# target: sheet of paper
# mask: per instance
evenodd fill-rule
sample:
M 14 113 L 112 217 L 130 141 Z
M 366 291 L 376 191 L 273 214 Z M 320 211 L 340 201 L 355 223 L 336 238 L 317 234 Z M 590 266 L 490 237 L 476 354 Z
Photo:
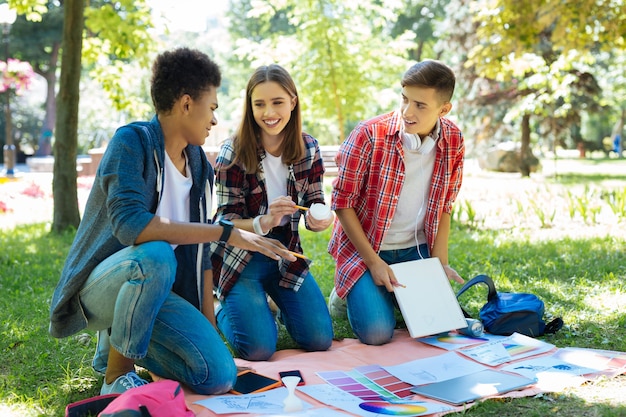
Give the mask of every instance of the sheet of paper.
M 274 414 L 266 415 L 266 417 L 329 417 L 345 417 L 349 416 L 349 414 L 329 408 L 323 407 L 325 408 L 314 408 L 303 411 L 286 413 Z
M 440 355 L 403 363 L 398 365 L 383 367 L 390 373 L 403 381 L 413 385 L 420 385 L 447 380 L 477 372 L 487 368 L 475 362 L 464 358 L 453 352 L 448 352 Z
M 626 369 L 626 353 L 617 351 L 570 347 L 558 349 L 553 356 L 571 364 L 592 368 L 598 371 L 615 371 L 620 373 Z
M 491 366 L 496 366 L 505 363 L 548 352 L 554 348 L 554 345 L 517 333 L 515 333 L 510 336 L 501 339 L 497 339 L 475 346 L 456 351 L 478 362 Z
M 537 379 L 537 386 L 543 390 L 550 391 L 559 391 L 565 388 L 579 385 L 585 381 L 584 375 L 595 371 L 594 369 L 576 365 L 561 360 L 553 356 L 539 357 L 520 361 L 502 368 L 502 370 L 519 374 L 526 377 Z
M 306 385 L 297 388 L 302 392 L 323 403 L 362 417 L 379 417 L 382 415 L 404 415 L 417 416 L 428 415 L 451 410 L 450 407 L 436 403 L 419 401 L 415 402 L 409 401 L 401 401 L 394 403 L 379 401 L 365 401 L 353 395 L 346 392 L 335 386 L 327 384 L 319 384 L 317 385 Z
M 195 403 L 207 408 L 218 414 L 240 413 L 273 414 L 279 414 L 283 412 L 283 401 L 289 393 L 285 387 L 281 387 L 260 393 L 240 395 L 225 395 L 212 397 L 195 402 Z M 304 409 L 308 409 L 312 407 L 310 403 L 303 402 Z

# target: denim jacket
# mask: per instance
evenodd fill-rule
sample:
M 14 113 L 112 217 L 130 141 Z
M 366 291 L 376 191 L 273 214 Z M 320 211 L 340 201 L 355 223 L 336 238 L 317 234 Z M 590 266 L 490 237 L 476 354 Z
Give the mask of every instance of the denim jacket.
M 98 168 L 82 219 L 64 265 L 60 280 L 53 294 L 50 310 L 50 334 L 55 337 L 66 337 L 87 327 L 87 320 L 79 301 L 78 293 L 94 268 L 106 258 L 127 246 L 133 245 L 139 235 L 154 217 L 163 188 L 164 144 L 163 133 L 158 119 L 155 115 L 150 122 L 135 122 L 118 129 L 109 143 Z M 198 308 L 201 304 L 204 270 L 211 268 L 207 245 L 203 244 L 177 246 L 175 253 L 178 262 L 176 279 L 173 290 Z M 190 196 L 190 221 L 207 223 L 210 206 L 214 174 L 213 170 L 200 146 L 188 145 L 186 149 L 193 181 Z

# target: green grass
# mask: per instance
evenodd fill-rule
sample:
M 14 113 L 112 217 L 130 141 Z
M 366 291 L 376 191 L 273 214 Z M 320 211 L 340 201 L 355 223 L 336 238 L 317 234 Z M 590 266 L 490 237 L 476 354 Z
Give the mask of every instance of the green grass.
M 573 346 L 625 351 L 626 333 L 626 241 L 610 236 L 589 238 L 534 241 L 531 236 L 507 231 L 481 230 L 456 222 L 451 233 L 450 256 L 453 265 L 466 280 L 479 273 L 491 275 L 500 291 L 535 292 L 546 302 L 546 314 L 562 317 L 566 324 L 559 333 L 545 338 L 559 347 Z M 0 232 L 0 415 L 62 417 L 68 403 L 98 394 L 101 380 L 91 369 L 90 362 L 95 346 L 95 336 L 88 332 L 60 340 L 48 336 L 48 305 L 74 234 L 70 233 L 58 236 L 48 234 L 48 225 L 37 224 Z M 622 398 L 626 388 L 626 377 L 620 377 L 591 383 L 565 393 L 546 394 L 536 398 L 489 400 L 469 409 L 464 414 L 474 416 L 626 416 L 626 405 Z M 325 249 L 331 232 L 313 233 L 302 231 L 305 252 L 313 259 L 312 272 L 326 296 L 333 286 L 334 262 Z M 476 287 L 463 296 L 462 304 L 474 314 L 484 302 L 487 290 Z M 336 338 L 353 337 L 347 322 L 335 322 Z M 280 342 L 281 349 L 294 347 L 289 336 L 282 332 Z
M 0 255 L 0 350 L 0 415 L 4 416 L 2 406 L 8 406 L 21 411 L 14 416 L 63 416 L 65 404 L 98 394 L 99 380 L 90 368 L 89 362 L 95 346 L 95 341 L 92 337 L 76 336 L 61 340 L 50 337 L 48 333 L 48 308 L 53 289 L 59 277 L 65 256 L 73 237 L 70 233 L 59 236 L 48 235 L 46 225 L 19 226 L 12 231 L 0 231 L 1 250 Z

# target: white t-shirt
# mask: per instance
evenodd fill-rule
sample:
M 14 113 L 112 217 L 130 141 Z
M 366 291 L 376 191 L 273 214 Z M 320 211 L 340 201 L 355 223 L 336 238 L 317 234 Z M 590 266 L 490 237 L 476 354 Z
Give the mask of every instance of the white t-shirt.
M 165 153 L 164 176 L 164 182 L 162 195 L 155 215 L 175 221 L 186 222 L 190 222 L 189 202 L 190 204 L 190 192 L 193 182 L 190 171 L 186 152 L 185 155 L 185 165 L 186 175 L 182 175 L 176 167 L 167 153 Z M 177 246 L 175 243 L 171 245 L 174 250 Z
M 424 231 L 424 224 L 436 153 L 436 147 L 426 143 L 433 140 L 428 137 L 422 145 L 428 145 L 413 151 L 404 146 L 405 180 L 398 201 L 396 211 L 392 220 L 390 228 L 385 235 L 380 250 L 388 250 L 403 249 L 426 243 L 426 237 Z
M 269 204 L 277 198 L 283 196 L 287 196 L 287 189 L 288 167 L 282 161 L 282 156 L 273 156 L 267 151 L 265 157 L 262 161 L 262 165 L 265 178 L 267 196 Z M 281 221 L 280 225 L 286 224 L 289 220 L 289 216 L 285 216 Z

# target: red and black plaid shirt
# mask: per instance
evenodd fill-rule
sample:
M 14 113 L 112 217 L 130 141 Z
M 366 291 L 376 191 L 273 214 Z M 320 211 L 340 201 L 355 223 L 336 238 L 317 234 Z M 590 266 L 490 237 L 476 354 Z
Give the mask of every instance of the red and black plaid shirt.
M 227 140 L 221 147 L 215 166 L 216 178 L 217 210 L 214 221 L 221 219 L 248 219 L 267 213 L 268 205 L 265 178 L 261 161 L 266 157 L 263 147 L 258 147 L 259 167 L 255 174 L 248 174 L 240 163 L 230 166 L 235 157 L 232 140 Z M 296 204 L 307 207 L 314 203 L 324 203 L 323 182 L 324 167 L 317 140 L 304 132 L 302 136 L 305 146 L 305 155 L 299 162 L 288 166 L 287 193 Z M 218 242 L 212 242 L 211 246 L 214 278 L 214 283 L 219 297 L 223 298 L 230 290 L 252 257 L 252 252 Z M 297 291 L 307 274 L 309 261 L 298 258 L 295 262 L 279 261 L 281 276 L 280 285 Z M 291 217 L 286 246 L 292 251 L 302 253 L 298 227 L 302 212 L 298 211 Z
M 373 249 L 379 252 L 385 234 L 390 227 L 404 182 L 404 153 L 400 134 L 401 118 L 398 112 L 391 112 L 358 124 L 341 146 L 336 157 L 338 176 L 333 182 L 332 210 L 353 208 Z M 450 213 L 461 186 L 465 148 L 462 133 L 454 123 L 447 119 L 440 117 L 440 131 L 425 220 L 425 233 L 431 253 L 433 247 L 442 213 Z M 336 261 L 335 283 L 337 294 L 343 298 L 368 268 L 345 233 L 339 221 L 335 222 L 328 250 Z

